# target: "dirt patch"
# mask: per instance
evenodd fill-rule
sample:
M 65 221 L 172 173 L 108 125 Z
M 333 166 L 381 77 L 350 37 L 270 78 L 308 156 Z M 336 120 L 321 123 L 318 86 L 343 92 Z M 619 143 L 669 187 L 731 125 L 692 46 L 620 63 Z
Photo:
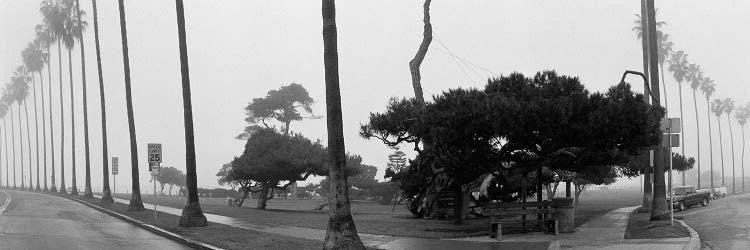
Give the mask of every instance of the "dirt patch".
M 671 238 L 688 237 L 690 236 L 689 232 L 678 223 L 674 223 L 674 225 L 670 225 L 670 221 L 668 220 L 650 221 L 650 213 L 635 213 L 630 216 L 625 235 L 625 239 L 650 239 Z

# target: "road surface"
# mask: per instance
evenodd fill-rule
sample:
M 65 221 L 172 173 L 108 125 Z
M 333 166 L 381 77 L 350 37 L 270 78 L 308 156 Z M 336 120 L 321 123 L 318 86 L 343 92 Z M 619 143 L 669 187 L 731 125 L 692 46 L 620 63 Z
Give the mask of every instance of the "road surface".
M 701 237 L 702 243 L 702 249 L 750 249 L 750 194 L 746 193 L 717 200 L 712 200 L 707 207 L 696 206 L 685 211 L 675 213 L 675 217 L 683 217 L 685 222 L 691 227 L 696 230 Z
M 28 192 L 0 190 L 0 249 L 166 249 L 191 249 L 185 246 L 95 210 L 76 202 L 60 197 Z M 3 205 L 6 200 L 5 196 L 11 196 L 10 201 L 3 212 Z

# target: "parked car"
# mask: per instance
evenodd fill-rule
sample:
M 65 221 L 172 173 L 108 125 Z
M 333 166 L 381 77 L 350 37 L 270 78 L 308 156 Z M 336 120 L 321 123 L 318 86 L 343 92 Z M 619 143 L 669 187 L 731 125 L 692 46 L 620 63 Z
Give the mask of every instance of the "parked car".
M 709 189 L 711 193 L 711 197 L 714 199 L 725 198 L 727 194 L 727 188 L 724 186 L 718 186 L 716 187 L 711 187 L 707 189 Z
M 678 211 L 682 211 L 691 206 L 699 204 L 703 206 L 707 206 L 711 197 L 711 192 L 707 190 L 696 190 L 694 186 L 680 186 L 672 189 L 671 195 L 673 196 L 672 206 Z

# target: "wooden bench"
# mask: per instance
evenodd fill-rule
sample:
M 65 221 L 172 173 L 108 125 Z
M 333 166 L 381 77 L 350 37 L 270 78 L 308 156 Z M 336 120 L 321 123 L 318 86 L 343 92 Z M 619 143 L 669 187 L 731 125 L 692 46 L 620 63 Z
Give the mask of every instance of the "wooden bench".
M 526 231 L 527 223 L 534 224 L 543 229 L 545 233 L 558 234 L 558 224 L 557 220 L 551 218 L 550 201 L 545 201 L 540 204 L 539 202 L 494 202 L 481 205 L 482 210 L 482 214 L 491 218 L 490 225 L 490 236 L 502 241 L 502 227 L 503 223 L 509 223 L 513 221 L 504 220 L 502 219 L 522 217 L 522 221 L 521 221 L 524 233 Z M 526 217 L 530 215 L 537 215 L 537 220 L 528 222 Z

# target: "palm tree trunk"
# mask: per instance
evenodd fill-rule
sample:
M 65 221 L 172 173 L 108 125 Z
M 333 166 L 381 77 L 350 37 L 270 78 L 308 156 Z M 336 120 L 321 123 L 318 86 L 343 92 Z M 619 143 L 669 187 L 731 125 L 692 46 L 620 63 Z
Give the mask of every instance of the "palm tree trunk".
M 696 126 L 697 154 L 697 158 L 696 162 L 698 173 L 698 178 L 697 189 L 701 189 L 701 179 L 700 158 L 700 135 L 698 115 L 697 106 L 696 92 L 694 88 L 693 90 L 694 103 L 695 111 Z
M 722 138 L 721 125 L 720 116 L 717 116 L 718 125 L 719 129 L 720 151 L 721 164 L 722 182 L 722 186 L 726 185 L 725 184 L 724 164 L 723 149 L 723 142 Z
M 35 132 L 36 160 L 36 191 L 40 191 L 40 181 L 39 174 L 40 176 L 39 157 L 39 147 L 38 124 L 37 100 L 35 80 L 32 72 L 32 83 L 34 99 L 33 101 L 34 111 L 35 128 Z M 41 72 L 39 72 L 40 74 L 40 82 L 41 80 Z
M 20 159 L 21 165 L 20 163 L 21 177 L 20 175 L 21 183 L 21 189 L 25 189 L 24 172 L 24 165 L 23 142 L 23 136 L 21 115 L 20 108 L 21 106 L 20 101 L 17 105 L 18 118 L 17 121 L 19 125 L 19 140 L 20 146 L 19 150 L 20 154 Z
M 9 164 L 8 160 L 9 156 L 8 151 L 7 128 L 6 120 L 3 116 L 3 137 L 4 137 L 6 160 L 5 158 L 6 166 L 6 186 L 10 187 L 9 176 L 10 175 L 9 168 Z M 15 187 L 15 167 L 14 170 L 14 176 L 13 174 L 14 180 L 14 189 Z M 15 163 L 15 158 L 14 159 L 14 165 Z M 15 157 L 16 156 L 14 154 L 13 157 Z
M 736 187 L 735 183 L 736 183 L 735 162 L 735 155 L 733 139 L 733 133 L 731 123 L 731 116 L 728 112 L 727 114 L 727 118 L 729 126 L 730 134 L 730 142 L 732 166 L 732 178 L 733 176 L 732 186 L 733 194 L 737 193 L 736 192 Z
M 69 74 L 70 91 L 71 121 L 71 143 L 72 147 L 71 150 L 72 172 L 72 176 L 71 195 L 78 195 L 77 189 L 77 185 L 76 178 L 77 180 L 76 167 L 76 160 L 75 127 L 75 114 L 74 95 L 74 91 L 72 69 L 72 50 L 68 48 Z
M 652 208 L 650 218 L 652 220 L 663 220 L 669 218 L 669 210 L 667 207 L 668 204 L 666 198 L 667 193 L 665 179 L 665 166 L 666 160 L 672 157 L 665 152 L 667 146 L 665 142 L 661 140 L 654 153 L 654 166 L 653 175 L 654 175 Z M 655 98 L 655 104 L 660 105 L 660 100 L 658 66 L 658 47 L 656 39 L 649 39 L 649 57 L 650 77 L 649 78 L 653 95 Z M 647 0 L 648 24 L 649 38 L 656 38 L 656 24 L 654 0 Z
M 741 166 L 742 184 L 742 191 L 745 192 L 745 183 L 744 164 L 744 160 L 745 146 L 745 142 L 744 123 L 741 127 L 742 137 L 742 142 Z
M 351 214 L 346 173 L 346 162 L 341 105 L 341 100 L 339 82 L 336 21 L 335 16 L 335 0 L 322 0 L 322 7 L 324 54 L 324 60 L 326 91 L 327 121 L 328 140 L 330 165 L 331 191 L 331 196 L 329 208 L 330 217 L 324 244 L 324 249 L 366 249 L 359 237 Z
M 102 126 L 102 154 L 103 181 L 102 202 L 106 204 L 110 204 L 114 203 L 111 193 L 109 181 L 109 164 L 107 136 L 105 95 L 102 71 L 100 49 L 99 42 L 97 9 L 96 4 L 96 0 L 92 0 L 94 20 L 95 43 L 97 60 L 97 65 L 99 85 L 100 103 Z
M 681 131 L 680 135 L 682 138 L 683 144 L 681 147 L 680 146 L 682 155 L 685 156 L 685 147 L 684 143 L 685 141 L 684 132 L 684 128 L 683 124 L 684 122 L 683 107 L 683 103 L 681 87 L 682 83 L 678 81 L 678 85 L 680 108 L 680 125 Z M 684 187 L 685 183 L 685 177 L 686 173 L 684 170 L 682 173 L 682 184 Z
M 84 130 L 84 140 L 85 162 L 85 187 L 84 196 L 86 197 L 93 198 L 91 187 L 90 168 L 89 140 L 88 131 L 87 101 L 87 92 L 85 60 L 85 50 L 84 43 L 83 34 L 81 34 L 80 43 L 80 47 L 82 71 L 82 88 L 83 108 Z M 77 20 L 80 24 L 81 20 L 79 0 L 76 0 L 76 8 Z
M 178 29 L 181 70 L 185 134 L 186 146 L 186 183 L 188 191 L 188 199 L 182 213 L 179 225 L 184 227 L 207 226 L 207 220 L 201 209 L 199 202 L 197 188 L 196 160 L 193 123 L 191 94 L 189 72 L 189 64 L 187 50 L 185 25 L 184 10 L 182 0 L 176 0 L 176 8 Z
M 709 142 L 710 152 L 709 150 L 710 156 L 710 187 L 714 186 L 713 180 L 714 182 L 713 171 L 713 147 L 712 134 L 710 118 L 710 104 L 708 96 L 706 99 L 707 103 L 707 117 L 709 117 L 709 119 L 707 119 L 709 131 L 708 130 L 709 138 Z
M 136 137 L 136 133 L 132 103 L 131 86 L 130 71 L 127 38 L 126 22 L 124 4 L 124 0 L 118 0 L 119 4 L 119 11 L 123 56 L 125 82 L 127 111 L 130 140 L 131 167 L 132 194 L 128 209 L 130 211 L 140 211 L 145 210 L 141 198 L 139 182 L 138 155 Z
M 30 136 L 29 122 L 28 113 L 27 103 L 24 99 L 23 103 L 24 105 L 24 112 L 26 121 L 25 126 L 26 124 L 27 134 L 26 132 L 27 138 L 28 157 L 29 159 L 29 190 L 33 190 L 33 186 L 32 179 L 33 176 L 32 171 L 32 154 Z
M 65 185 L 65 164 L 64 158 L 65 152 L 64 148 L 65 140 L 65 134 L 64 117 L 63 84 L 62 77 L 61 58 L 60 39 L 58 39 L 58 55 L 60 66 L 59 84 L 60 94 L 60 121 L 61 126 L 60 133 L 61 131 L 60 164 L 60 172 L 61 180 L 60 193 L 67 194 L 67 191 Z M 54 156 L 54 148 L 52 151 Z
M 55 160 L 54 147 L 54 134 L 52 114 L 52 101 L 51 94 L 52 90 L 51 81 L 52 80 L 51 75 L 51 66 L 48 61 L 48 97 L 49 109 L 50 131 L 49 129 L 50 135 L 50 150 L 51 156 L 50 160 L 51 164 L 51 172 L 50 170 L 51 178 L 51 188 L 48 190 L 51 192 L 57 192 L 56 188 L 55 169 L 55 165 L 54 158 Z M 46 126 L 46 122 L 44 119 L 44 98 L 42 98 L 43 108 L 43 127 Z M 47 163 L 46 156 L 47 156 L 46 151 L 47 147 L 46 146 L 46 138 L 45 139 L 45 168 Z M 48 56 L 51 49 L 48 46 Z M 44 93 L 42 85 L 42 94 Z M 47 136 L 45 132 L 45 137 Z
M 650 212 L 651 210 L 653 195 L 653 186 L 651 181 L 652 167 L 650 164 L 650 159 L 652 150 L 647 150 L 643 155 L 642 159 L 639 160 L 643 162 L 643 196 L 641 208 L 642 212 Z M 641 26 L 642 34 L 641 38 L 642 46 L 643 70 L 644 75 L 648 78 L 649 76 L 649 62 L 647 22 L 645 22 L 645 18 L 647 18 L 647 10 L 645 0 L 641 0 Z M 649 104 L 651 100 L 647 94 L 650 89 L 649 82 L 644 80 L 644 101 Z

